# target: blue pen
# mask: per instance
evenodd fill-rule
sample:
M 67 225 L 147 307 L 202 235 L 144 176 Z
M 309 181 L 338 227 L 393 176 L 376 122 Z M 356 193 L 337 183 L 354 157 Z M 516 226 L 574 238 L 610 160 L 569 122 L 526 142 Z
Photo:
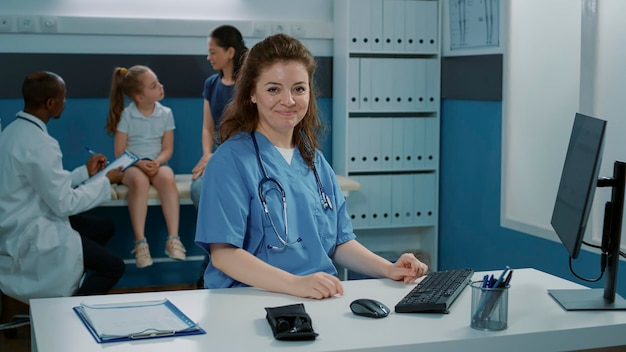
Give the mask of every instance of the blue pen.
M 98 154 L 90 148 L 86 146 L 83 146 L 83 147 L 86 151 L 92 155 Z
M 86 151 L 92 155 L 96 155 L 97 153 L 93 150 L 90 148 L 86 146 L 83 146 L 83 147 Z M 105 164 L 106 165 L 110 164 L 109 163 L 108 159 Z
M 502 282 L 504 278 L 506 273 L 510 270 L 510 267 L 508 266 L 506 266 L 502 273 L 500 275 L 498 279 L 494 285 L 491 287 L 499 287 L 499 286 Z
M 508 286 L 511 280 L 513 272 L 513 269 L 510 269 L 506 277 L 502 283 L 500 284 L 499 288 L 504 288 Z
M 484 288 L 488 287 L 489 274 L 488 276 L 487 274 L 483 276 L 482 286 L 480 287 Z

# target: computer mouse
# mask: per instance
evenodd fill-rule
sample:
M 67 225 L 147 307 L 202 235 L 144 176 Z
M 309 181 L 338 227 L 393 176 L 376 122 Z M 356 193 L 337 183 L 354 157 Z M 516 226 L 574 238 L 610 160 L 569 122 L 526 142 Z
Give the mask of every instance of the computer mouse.
M 356 315 L 374 318 L 382 318 L 387 317 L 390 312 L 390 310 L 387 306 L 377 300 L 371 299 L 362 298 L 354 300 L 350 305 L 350 308 L 355 315 Z

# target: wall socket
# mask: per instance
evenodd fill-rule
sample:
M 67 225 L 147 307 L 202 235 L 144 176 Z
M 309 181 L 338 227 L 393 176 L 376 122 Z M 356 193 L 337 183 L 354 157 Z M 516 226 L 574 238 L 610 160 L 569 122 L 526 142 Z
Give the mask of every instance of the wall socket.
M 288 28 L 286 24 L 280 23 L 275 23 L 271 25 L 272 33 L 273 34 L 279 34 L 281 33 L 286 34 L 288 30 Z
M 253 37 L 265 37 L 267 34 L 269 25 L 262 23 L 254 23 L 253 26 Z
M 17 19 L 17 31 L 20 32 L 36 32 L 37 30 L 37 22 L 38 18 L 35 16 L 18 16 Z
M 303 38 L 306 36 L 306 32 L 303 24 L 292 24 L 291 27 L 291 35 L 298 38 Z
M 0 15 L 0 32 L 9 32 L 13 31 L 13 18 L 12 16 Z
M 41 19 L 40 24 L 41 32 L 46 33 L 54 33 L 58 32 L 58 18 L 53 16 L 42 16 Z

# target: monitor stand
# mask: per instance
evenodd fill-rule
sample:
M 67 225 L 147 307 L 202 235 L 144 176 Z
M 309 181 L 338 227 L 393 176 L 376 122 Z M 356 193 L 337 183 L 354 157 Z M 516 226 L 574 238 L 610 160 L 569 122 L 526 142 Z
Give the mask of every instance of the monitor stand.
M 602 238 L 602 252 L 607 255 L 605 289 L 582 289 L 548 290 L 549 294 L 566 310 L 626 310 L 626 301 L 616 293 L 620 253 L 620 246 L 624 204 L 624 196 L 626 185 L 626 163 L 617 160 L 614 164 L 614 174 L 612 178 L 598 180 L 598 187 L 612 187 L 611 201 L 606 203 L 604 217 L 604 224 Z
M 581 310 L 626 310 L 626 300 L 617 294 L 616 294 L 613 303 L 603 297 L 604 289 L 599 288 L 597 289 L 572 289 L 548 290 L 549 294 L 566 310 L 570 311 Z

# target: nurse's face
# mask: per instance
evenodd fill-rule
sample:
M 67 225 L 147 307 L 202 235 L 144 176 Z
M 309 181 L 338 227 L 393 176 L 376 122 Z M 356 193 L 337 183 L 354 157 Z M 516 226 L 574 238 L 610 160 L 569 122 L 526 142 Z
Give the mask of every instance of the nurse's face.
M 295 60 L 286 62 L 277 62 L 263 71 L 260 75 L 251 98 L 253 103 L 257 105 L 259 116 L 259 130 L 280 134 L 292 134 L 294 128 L 304 117 L 308 109 L 310 96 L 309 76 L 304 66 Z

